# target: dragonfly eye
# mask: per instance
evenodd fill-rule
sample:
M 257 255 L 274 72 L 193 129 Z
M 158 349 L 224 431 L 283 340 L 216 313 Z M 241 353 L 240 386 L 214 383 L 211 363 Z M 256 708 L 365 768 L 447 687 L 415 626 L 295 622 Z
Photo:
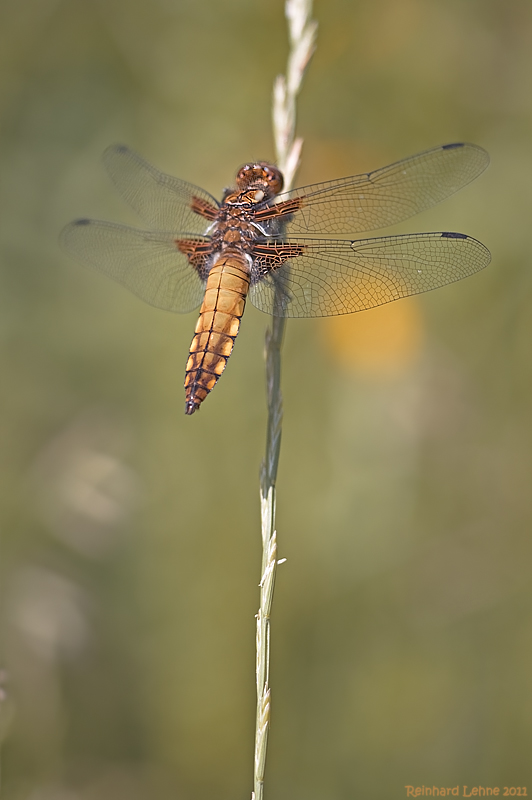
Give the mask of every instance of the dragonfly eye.
M 264 176 L 267 181 L 272 194 L 277 194 L 282 190 L 284 181 L 281 171 L 275 166 L 263 163 L 262 166 Z
M 255 186 L 262 187 L 256 191 L 264 190 L 264 198 L 267 194 L 271 196 L 280 192 L 283 186 L 283 178 L 281 173 L 276 167 L 265 162 L 259 162 L 251 164 L 247 164 L 240 168 L 237 174 L 236 179 L 237 186 L 241 191 Z M 256 202 L 261 202 L 257 198 Z
M 248 188 L 255 178 L 255 174 L 254 165 L 246 164 L 238 171 L 236 178 L 236 182 L 239 189 L 244 189 Z

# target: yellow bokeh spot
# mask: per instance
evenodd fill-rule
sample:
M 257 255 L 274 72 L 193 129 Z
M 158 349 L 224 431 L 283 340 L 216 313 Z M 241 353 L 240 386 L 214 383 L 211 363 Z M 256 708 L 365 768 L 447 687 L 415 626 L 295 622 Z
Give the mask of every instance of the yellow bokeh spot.
M 420 353 L 423 340 L 423 319 L 417 298 L 407 298 L 400 301 L 390 303 L 368 311 L 324 319 L 321 328 L 322 337 L 330 357 L 347 371 L 355 371 L 378 377 L 387 377 L 408 368 Z

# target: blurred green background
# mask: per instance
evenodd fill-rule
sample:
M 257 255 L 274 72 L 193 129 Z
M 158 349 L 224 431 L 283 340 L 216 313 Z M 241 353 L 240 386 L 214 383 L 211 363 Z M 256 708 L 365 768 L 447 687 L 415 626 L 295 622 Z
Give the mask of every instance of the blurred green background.
M 58 232 L 79 215 L 137 223 L 103 172 L 99 156 L 109 143 L 126 142 L 159 168 L 202 186 L 218 197 L 247 158 L 273 158 L 269 107 L 274 76 L 285 69 L 287 42 L 282 0 L 3 0 L 0 4 L 0 113 L 1 341 L 2 657 L 6 695 L 1 711 L 3 800 L 102 800 L 242 798 L 251 792 L 254 721 L 254 642 L 260 560 L 258 475 L 265 437 L 263 342 L 268 319 L 249 305 L 228 371 L 197 415 L 184 417 L 182 381 L 196 315 L 174 316 L 149 307 L 109 280 L 85 270 L 58 249 Z M 530 258 L 532 195 L 532 4 L 527 0 L 315 0 L 319 45 L 300 97 L 298 131 L 305 141 L 299 184 L 367 171 L 441 143 L 464 140 L 484 146 L 493 157 L 489 170 L 460 194 L 395 231 L 456 230 L 477 237 L 493 251 L 493 263 L 482 274 L 428 295 L 338 320 L 289 321 L 284 350 L 284 433 L 278 488 L 279 555 L 289 560 L 279 569 L 273 621 L 272 668 L 273 709 L 266 791 L 271 799 L 402 798 L 409 785 L 527 786 L 532 792 L 532 413 L 532 273 Z

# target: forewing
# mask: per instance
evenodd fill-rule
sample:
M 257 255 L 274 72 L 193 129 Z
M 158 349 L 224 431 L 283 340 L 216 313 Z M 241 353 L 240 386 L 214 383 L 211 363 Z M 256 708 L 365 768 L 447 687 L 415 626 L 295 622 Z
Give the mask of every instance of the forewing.
M 339 315 L 369 309 L 394 300 L 437 288 L 468 276 L 487 266 L 491 257 L 489 251 L 478 241 L 462 234 L 450 233 L 422 233 L 349 241 L 333 240 L 291 239 L 280 245 L 279 262 L 290 252 L 289 260 L 276 267 L 273 253 L 266 254 L 273 246 L 265 243 L 264 255 L 258 254 L 254 262 L 249 299 L 260 310 L 277 316 L 294 317 L 315 317 Z
M 219 208 L 218 202 L 210 195 L 200 188 L 159 171 L 124 145 L 113 145 L 104 152 L 103 159 L 106 169 L 122 197 L 129 203 L 143 221 L 151 228 L 166 231 L 170 230 L 185 231 L 197 234 L 204 234 Z
M 179 237 L 172 233 L 143 231 L 125 226 L 95 220 L 78 220 L 66 226 L 61 235 L 61 241 L 67 250 L 85 265 L 105 274 L 122 284 L 147 303 L 165 310 L 182 313 L 190 311 L 199 305 L 203 297 L 207 262 L 210 257 L 210 240 L 205 237 Z M 179 250 L 179 246 L 188 252 L 190 257 Z M 194 258 L 194 267 L 189 259 Z
M 364 231 L 371 231 L 398 223 L 440 202 L 475 179 L 488 165 L 489 157 L 485 150 L 475 145 L 459 143 L 441 146 L 422 153 L 369 173 L 304 187 L 279 195 L 276 199 L 277 208 L 282 209 L 285 202 L 288 214 L 295 209 L 295 213 L 287 217 L 286 230 L 287 234 L 351 234 Z

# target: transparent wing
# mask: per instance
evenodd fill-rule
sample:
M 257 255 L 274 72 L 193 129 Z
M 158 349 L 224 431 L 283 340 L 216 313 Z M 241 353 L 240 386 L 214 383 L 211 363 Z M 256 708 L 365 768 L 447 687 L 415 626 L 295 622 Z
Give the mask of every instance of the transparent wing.
M 210 243 L 207 237 L 182 238 L 171 233 L 143 231 L 125 226 L 95 220 L 79 220 L 68 224 L 61 234 L 61 242 L 67 250 L 85 265 L 105 274 L 122 284 L 143 300 L 156 307 L 166 310 L 183 313 L 193 310 L 200 304 L 203 296 L 205 283 L 202 277 L 202 267 L 210 257 Z M 194 267 L 190 262 L 189 257 L 178 249 L 179 244 L 188 246 L 188 252 L 194 247 L 196 254 Z
M 174 177 L 160 172 L 124 145 L 114 145 L 106 149 L 103 156 L 104 164 L 112 180 L 123 198 L 149 227 L 159 230 L 176 230 L 199 234 L 204 234 L 212 220 L 212 215 L 218 211 L 219 205 L 215 198 L 200 188 Z
M 364 231 L 371 231 L 398 223 L 438 203 L 469 183 L 482 173 L 489 163 L 489 157 L 486 151 L 476 145 L 459 143 L 441 146 L 422 153 L 369 173 L 295 189 L 276 198 L 276 205 L 280 210 L 285 201 L 288 214 L 295 208 L 300 209 L 287 218 L 286 234 L 351 234 Z
M 333 240 L 291 239 L 278 245 L 280 262 L 288 252 L 299 253 L 278 267 L 272 266 L 275 260 L 273 255 L 258 255 L 254 262 L 249 300 L 260 310 L 277 316 L 294 317 L 318 317 L 345 314 L 372 308 L 397 299 L 434 289 L 469 276 L 487 266 L 491 258 L 489 251 L 478 241 L 461 233 L 422 233 L 349 241 Z M 266 244 L 264 249 L 273 249 L 272 244 Z

